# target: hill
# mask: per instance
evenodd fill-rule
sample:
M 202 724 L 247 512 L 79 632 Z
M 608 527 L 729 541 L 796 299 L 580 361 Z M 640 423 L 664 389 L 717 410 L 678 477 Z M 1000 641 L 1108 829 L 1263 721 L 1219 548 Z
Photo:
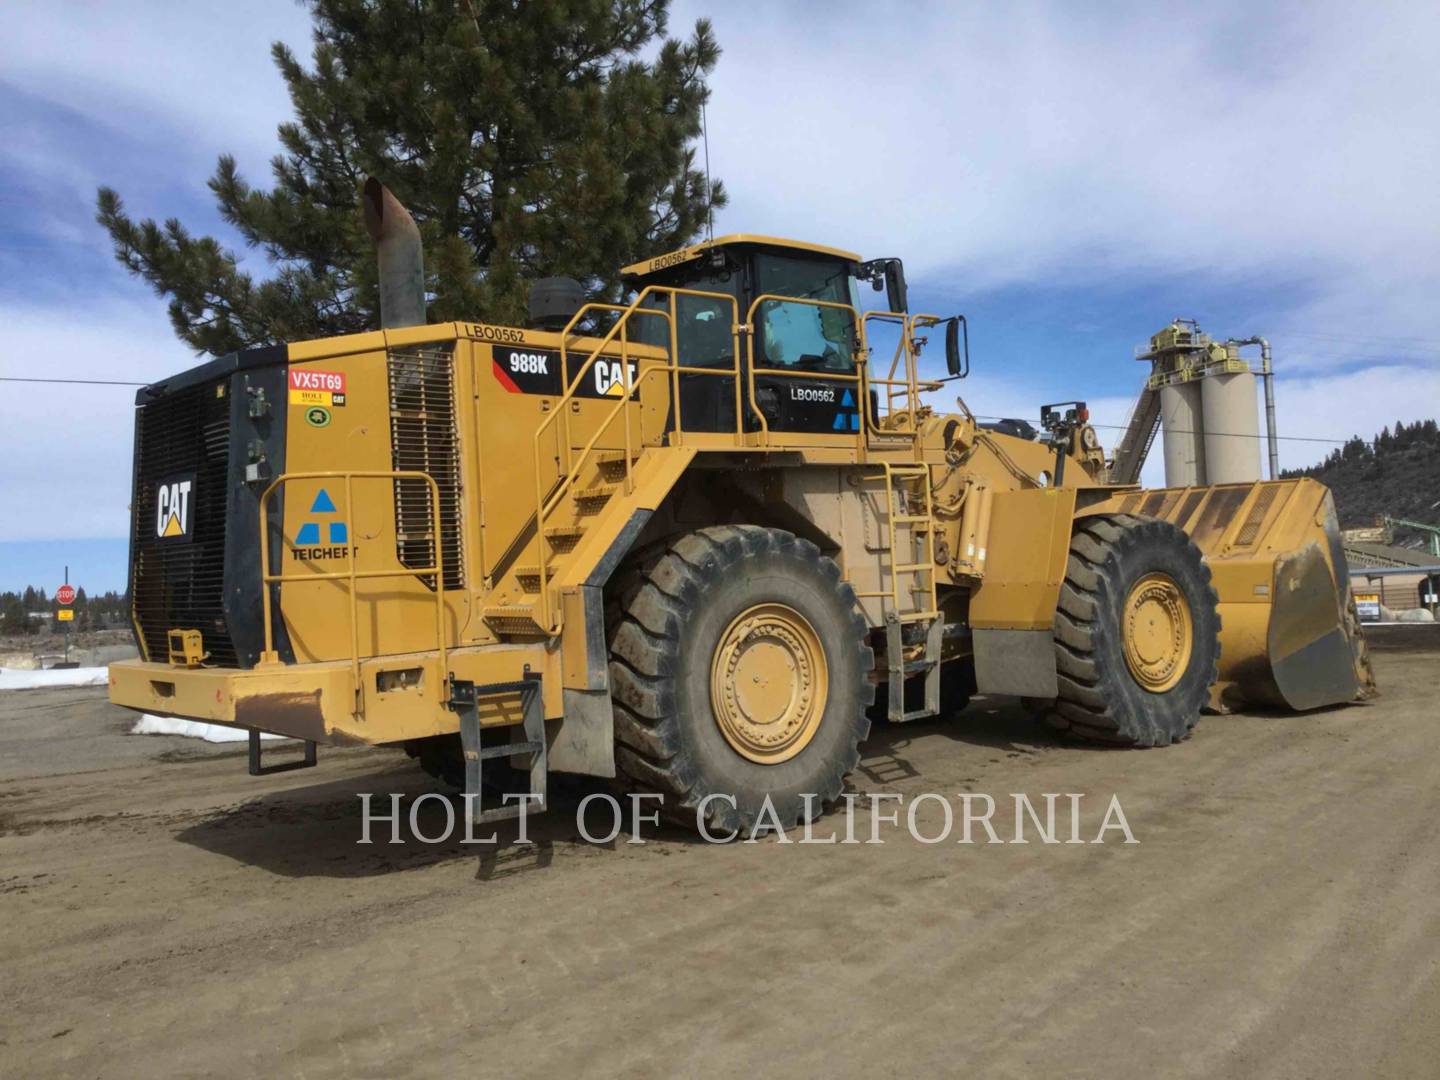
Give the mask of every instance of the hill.
M 1434 418 L 1409 424 L 1397 423 L 1393 430 L 1387 427 L 1369 443 L 1356 435 L 1317 465 L 1304 469 L 1283 471 L 1285 477 L 1310 476 L 1331 488 L 1342 528 L 1355 528 L 1373 525 L 1380 514 L 1440 525 L 1440 431 Z M 1394 542 L 1403 546 L 1421 546 L 1424 534 L 1416 530 L 1396 529 Z

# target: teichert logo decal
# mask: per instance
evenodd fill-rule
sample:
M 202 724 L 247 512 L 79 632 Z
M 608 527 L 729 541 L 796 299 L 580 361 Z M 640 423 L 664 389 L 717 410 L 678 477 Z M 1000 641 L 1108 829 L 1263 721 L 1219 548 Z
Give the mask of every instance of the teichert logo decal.
M 328 491 L 322 488 L 318 492 L 311 504 L 309 515 L 317 520 L 303 521 L 295 537 L 292 552 L 292 558 L 303 561 L 343 558 L 352 552 L 349 547 L 347 524 L 338 518 L 338 511 Z M 322 544 L 322 525 L 328 543 Z
M 195 477 L 193 473 L 167 477 L 159 482 L 156 488 L 155 534 L 157 538 L 168 540 L 188 539 L 192 532 L 192 508 Z

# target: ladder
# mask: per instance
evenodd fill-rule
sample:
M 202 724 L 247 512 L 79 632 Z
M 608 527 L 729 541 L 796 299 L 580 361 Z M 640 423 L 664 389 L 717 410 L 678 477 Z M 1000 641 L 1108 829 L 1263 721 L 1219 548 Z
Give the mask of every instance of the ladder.
M 534 675 L 515 682 L 478 685 L 470 681 L 451 680 L 449 707 L 459 714 L 464 766 L 465 819 L 472 825 L 504 820 L 544 811 L 547 807 L 547 765 L 541 677 Z M 530 791 L 522 794 L 517 802 L 486 810 L 481 809 L 483 761 L 520 756 L 531 755 L 529 774 Z M 483 746 L 479 707 L 480 698 L 519 693 L 522 708 L 524 740 Z M 512 728 L 506 725 L 502 730 L 508 736 Z
M 887 718 L 893 722 L 907 722 L 940 714 L 940 656 L 943 626 L 937 602 L 934 551 L 935 526 L 929 465 L 884 463 L 887 544 L 880 557 L 889 559 L 889 590 L 859 594 L 881 598 L 885 621 L 888 680 Z M 924 699 L 920 709 L 905 710 L 905 686 L 908 679 L 924 675 Z M 907 536 L 906 551 L 897 552 L 898 535 L 903 529 Z M 907 659 L 906 651 L 920 645 L 919 655 Z

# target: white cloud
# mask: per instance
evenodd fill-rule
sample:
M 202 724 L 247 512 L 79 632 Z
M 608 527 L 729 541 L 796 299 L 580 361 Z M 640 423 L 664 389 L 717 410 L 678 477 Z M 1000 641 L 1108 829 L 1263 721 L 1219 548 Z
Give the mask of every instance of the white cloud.
M 712 164 L 733 194 L 724 227 L 820 239 L 873 254 L 902 254 L 913 272 L 962 294 L 1034 278 L 1092 283 L 1176 273 L 1311 292 L 1314 300 L 1292 309 L 1261 301 L 1245 316 L 1279 342 L 1289 330 L 1428 338 L 1428 361 L 1440 358 L 1431 312 L 1440 276 L 1440 71 L 1430 54 L 1440 30 L 1440 6 L 1419 4 L 1159 5 L 1124 8 L 1060 4 L 926 5 L 727 6 L 713 13 L 723 55 L 709 112 Z M 1306 361 L 1343 360 L 1355 350 L 1310 347 Z M 675 12 L 676 32 L 711 5 L 696 3 Z
M 671 33 L 710 13 L 723 49 L 709 112 L 711 161 L 733 195 L 719 228 L 790 235 L 907 259 L 912 285 L 962 300 L 1008 283 L 1093 287 L 1096 305 L 1144 280 L 1185 274 L 1254 298 L 1214 330 L 1268 335 L 1276 346 L 1281 433 L 1334 438 L 1432 414 L 1440 397 L 1440 335 L 1431 326 L 1440 273 L 1440 74 L 1429 53 L 1440 29 L 1440 6 L 1402 3 L 1100 7 L 1070 4 L 882 5 L 835 2 L 821 6 L 676 4 Z M 308 14 L 289 0 L 242 5 L 32 4 L 8 18 L 0 58 L 4 81 L 116 131 L 155 157 L 142 181 L 132 163 L 79 153 L 51 132 L 5 128 L 13 164 L 66 190 L 80 216 L 45 222 L 44 236 L 105 248 L 89 221 L 95 182 L 115 182 L 142 216 L 169 211 L 142 198 L 156 173 L 201 192 L 216 154 L 231 149 L 258 183 L 289 105 L 267 48 L 278 37 L 308 58 Z M 6 384 L 0 391 L 0 439 L 7 506 L 0 539 L 124 536 L 129 489 L 131 390 Z M 133 287 L 124 301 L 79 294 L 67 305 L 6 302 L 0 373 L 149 379 L 195 362 L 170 333 L 161 302 Z M 983 369 L 960 387 L 978 413 L 1035 417 L 1041 402 L 1088 395 L 1097 422 L 1123 424 L 1131 397 L 1086 392 L 1115 378 L 1067 365 L 1058 351 L 1047 375 L 1026 381 Z M 1282 442 L 1283 464 L 1309 464 L 1329 449 L 1326 444 Z M 1134 341 L 1178 312 L 1136 311 Z M 1138 383 L 1138 368 L 1122 353 L 1114 362 Z
M 3 487 L 8 511 L 0 521 L 0 540 L 123 537 L 128 532 L 134 387 L 0 383 L 0 458 L 4 461 Z M 162 307 L 151 298 L 132 303 L 110 302 L 84 308 L 5 305 L 0 310 L 5 337 L 0 374 L 16 377 L 150 381 L 192 366 L 196 358 L 173 337 Z
M 28 93 L 90 117 L 149 146 L 163 147 L 168 160 L 212 160 L 218 152 L 231 151 L 250 169 L 262 169 L 276 148 L 275 125 L 290 115 L 288 96 L 268 53 L 273 40 L 283 40 L 302 57 L 309 57 L 310 19 L 302 6 L 288 0 L 239 4 L 197 4 L 171 0 L 145 3 L 73 2 L 29 5 L 9 13 L 0 43 L 0 67 L 6 81 Z

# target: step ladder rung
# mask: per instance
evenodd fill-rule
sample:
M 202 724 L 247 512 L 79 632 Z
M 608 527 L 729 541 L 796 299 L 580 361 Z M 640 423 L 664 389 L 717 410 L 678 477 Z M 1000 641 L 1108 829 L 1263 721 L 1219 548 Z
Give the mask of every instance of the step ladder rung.
M 578 502 L 585 501 L 596 501 L 609 498 L 619 491 L 619 484 L 599 484 L 584 488 L 576 489 L 573 493 L 574 500 Z
M 894 564 L 892 569 L 897 572 L 916 572 L 933 570 L 933 563 L 908 563 L 906 564 Z
M 510 633 L 529 634 L 541 632 L 535 609 L 531 606 L 523 604 L 491 605 L 483 609 L 482 616 L 498 633 Z
M 473 824 L 496 822 L 544 811 L 548 806 L 548 756 L 546 752 L 542 689 L 540 678 L 529 675 L 517 682 L 480 685 L 451 678 L 449 707 L 458 714 L 464 761 L 465 814 Z M 532 755 L 529 771 L 529 791 L 521 793 L 532 797 L 488 810 L 479 809 L 483 794 L 481 762 L 488 759 L 526 755 Z M 478 708 L 479 698 L 498 693 L 518 693 L 521 698 L 523 741 L 485 746 Z
M 928 671 L 939 662 L 934 659 L 919 659 L 905 662 L 902 669 L 890 668 L 890 674 L 902 674 L 907 676 L 924 671 Z
M 479 760 L 485 760 L 519 756 L 527 754 L 538 753 L 543 745 L 537 740 L 527 740 L 520 742 L 514 742 L 483 747 L 479 751 Z
M 919 719 L 923 719 L 933 717 L 938 715 L 938 710 L 919 709 L 914 711 L 904 713 L 893 721 L 896 722 L 908 722 Z
M 896 523 L 929 523 L 933 520 L 930 515 L 916 514 L 905 514 L 901 515 L 895 515 L 893 519 Z

